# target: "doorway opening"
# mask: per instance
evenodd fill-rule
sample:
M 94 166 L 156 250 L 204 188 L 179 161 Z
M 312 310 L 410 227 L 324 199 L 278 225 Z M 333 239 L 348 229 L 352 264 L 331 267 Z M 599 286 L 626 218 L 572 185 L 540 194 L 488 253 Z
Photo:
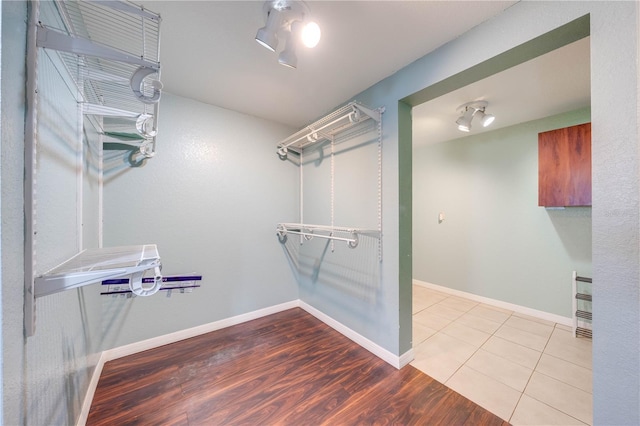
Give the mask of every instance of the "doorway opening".
M 466 390 L 473 395 L 473 380 L 487 382 L 481 374 L 509 365 L 509 374 L 501 376 L 494 386 L 502 389 L 482 390 L 480 394 L 503 394 L 502 402 L 475 401 L 507 420 L 532 407 L 531 396 L 523 393 L 527 384 L 562 388 L 562 384 L 578 388 L 590 401 L 590 343 L 579 342 L 586 357 L 576 360 L 564 359 L 561 347 L 569 331 L 563 328 L 571 310 L 570 272 L 558 286 L 558 277 L 569 263 L 582 274 L 591 275 L 591 211 L 589 207 L 550 211 L 537 206 L 537 132 L 590 122 L 589 57 L 589 20 L 586 16 L 407 98 L 402 101 L 412 107 L 412 244 L 413 314 L 422 320 L 413 322 L 414 365 L 464 395 Z M 463 137 L 455 135 L 456 105 L 478 100 L 488 101 L 487 111 L 504 120 L 500 128 L 491 128 Z M 578 60 L 570 63 L 583 73 L 579 79 L 565 64 L 558 65 L 563 72 L 550 73 L 554 80 L 532 79 L 552 65 L 571 58 Z M 544 368 L 574 369 L 576 375 L 557 386 L 555 378 L 536 371 L 538 365 Z M 556 409 L 558 414 L 592 424 L 591 412 L 566 413 Z M 543 93 L 521 93 L 532 87 L 540 92 L 547 81 L 551 94 L 543 96 L 548 102 L 537 103 L 535 96 Z M 430 338 L 434 345 L 420 345 Z M 522 410 L 515 409 L 521 400 Z M 517 85 L 508 87 L 507 80 Z M 560 82 L 563 73 L 568 79 Z M 550 353 L 543 352 L 550 345 Z

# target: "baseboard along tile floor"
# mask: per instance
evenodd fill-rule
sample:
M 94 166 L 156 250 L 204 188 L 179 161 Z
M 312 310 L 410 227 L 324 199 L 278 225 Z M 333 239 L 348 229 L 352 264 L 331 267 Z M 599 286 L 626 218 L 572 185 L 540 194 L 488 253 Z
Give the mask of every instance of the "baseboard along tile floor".
M 574 337 L 569 327 L 441 292 L 413 284 L 413 345 L 415 357 L 411 365 L 513 425 L 592 425 L 592 339 Z

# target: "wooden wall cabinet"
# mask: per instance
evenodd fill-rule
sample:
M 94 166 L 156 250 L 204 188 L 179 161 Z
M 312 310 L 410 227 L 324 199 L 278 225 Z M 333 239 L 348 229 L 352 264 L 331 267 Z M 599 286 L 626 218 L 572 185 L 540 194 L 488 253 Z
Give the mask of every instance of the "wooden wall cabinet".
M 539 206 L 550 207 L 591 206 L 592 199 L 591 180 L 591 123 L 583 124 L 540 133 L 538 135 L 539 179 Z

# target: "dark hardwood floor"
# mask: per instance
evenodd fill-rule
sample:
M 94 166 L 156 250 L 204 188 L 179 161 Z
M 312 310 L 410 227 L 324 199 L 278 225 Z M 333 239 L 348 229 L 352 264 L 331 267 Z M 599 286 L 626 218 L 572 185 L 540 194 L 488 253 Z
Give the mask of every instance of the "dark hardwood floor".
M 407 425 L 508 425 L 499 418 L 410 366 L 397 370 L 302 310 L 294 309 L 105 363 L 88 418 L 87 425 L 121 425 L 125 424 L 158 425 Z

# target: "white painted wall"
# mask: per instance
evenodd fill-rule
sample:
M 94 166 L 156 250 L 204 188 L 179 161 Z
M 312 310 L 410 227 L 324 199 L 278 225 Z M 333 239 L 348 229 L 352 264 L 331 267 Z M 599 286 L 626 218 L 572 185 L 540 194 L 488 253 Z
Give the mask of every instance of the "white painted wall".
M 24 151 L 26 2 L 3 2 L 2 7 L 2 72 L 2 223 L 6 232 L 2 232 L 3 390 L 3 424 L 73 424 L 76 420 L 96 361 L 99 309 L 99 296 L 85 289 L 73 290 L 37 299 L 36 307 L 36 334 L 30 338 L 24 338 L 23 308 L 24 302 L 24 264 L 23 260 L 24 224 L 23 199 Z M 78 252 L 83 234 L 88 243 L 96 243 L 98 231 L 96 222 L 88 222 L 83 231 L 80 205 L 86 205 L 87 209 L 95 211 L 95 187 L 88 186 L 80 193 L 80 182 L 92 182 L 92 177 L 84 174 L 78 166 L 84 152 L 97 150 L 96 140 L 80 140 L 81 121 L 74 93 L 67 86 L 49 58 L 42 56 L 39 75 L 38 140 L 36 198 L 36 273 L 41 274 Z
M 413 151 L 413 275 L 415 279 L 565 317 L 571 318 L 572 297 L 571 293 L 572 271 L 576 270 L 583 276 L 591 277 L 591 208 L 546 209 L 538 206 L 538 133 L 591 121 L 588 108 L 476 135 L 471 135 L 434 145 L 420 144 Z M 446 219 L 439 224 L 438 216 L 442 211 Z
M 123 151 L 105 151 L 104 221 L 105 247 L 147 243 L 157 244 L 162 261 L 164 275 L 196 273 L 203 275 L 202 287 L 189 294 L 175 294 L 169 299 L 163 291 L 151 297 L 123 298 L 102 297 L 102 325 L 105 349 L 177 331 L 298 299 L 298 291 L 293 274 L 275 232 L 277 223 L 297 221 L 298 191 L 298 174 L 296 165 L 278 160 L 276 145 L 293 131 L 286 127 L 257 118 L 164 93 L 161 102 L 161 123 L 157 139 L 157 155 L 141 167 L 132 168 L 124 162 Z

